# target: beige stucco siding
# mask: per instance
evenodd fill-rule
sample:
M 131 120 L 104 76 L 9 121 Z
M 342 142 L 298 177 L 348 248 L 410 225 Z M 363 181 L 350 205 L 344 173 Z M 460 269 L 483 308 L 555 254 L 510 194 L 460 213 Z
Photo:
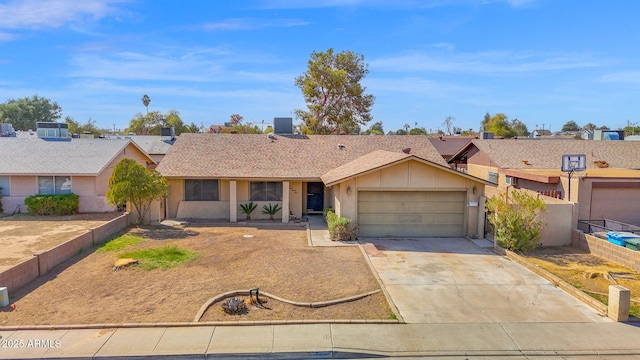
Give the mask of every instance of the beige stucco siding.
M 484 190 L 484 183 L 474 181 L 463 176 L 414 160 L 410 160 L 399 164 L 371 172 L 355 178 L 350 179 L 333 186 L 330 193 L 332 197 L 331 201 L 334 205 L 338 215 L 350 218 L 358 222 L 358 194 L 363 191 L 427 192 L 432 191 L 441 191 L 458 192 L 464 194 L 464 219 L 465 233 L 469 236 L 477 235 L 478 228 L 479 206 L 475 206 Z M 473 191 L 474 185 L 476 188 L 475 195 Z

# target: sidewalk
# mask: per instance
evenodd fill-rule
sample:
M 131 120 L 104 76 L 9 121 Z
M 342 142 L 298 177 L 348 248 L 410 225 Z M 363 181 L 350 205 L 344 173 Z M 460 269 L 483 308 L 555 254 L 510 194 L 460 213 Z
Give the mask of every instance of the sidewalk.
M 536 358 L 553 359 L 636 359 L 640 357 L 640 328 L 622 323 L 478 323 L 472 324 L 301 324 L 294 325 L 165 327 L 98 329 L 0 331 L 0 359 L 21 358 L 129 358 L 133 357 L 172 358 L 251 358 L 371 358 L 384 356 L 397 357 L 447 357 L 455 359 L 481 358 L 526 359 Z
M 303 321 L 282 322 L 254 326 L 252 322 L 229 325 L 195 324 L 191 326 L 164 324 L 133 325 L 119 328 L 78 326 L 74 328 L 51 330 L 4 330 L 0 324 L 0 359 L 26 359 L 33 358 L 70 359 L 85 358 L 108 359 L 143 357 L 152 358 L 187 358 L 191 359 L 240 358 L 306 359 L 327 358 L 376 358 L 381 357 L 471 359 L 640 359 L 640 323 L 588 322 L 511 322 L 412 324 L 372 324 L 362 321 L 351 323 L 322 322 L 310 324 Z M 329 239 L 325 224 L 320 216 L 309 218 L 309 241 L 311 246 L 354 246 L 348 243 L 334 242 Z M 489 247 L 491 243 L 476 244 Z

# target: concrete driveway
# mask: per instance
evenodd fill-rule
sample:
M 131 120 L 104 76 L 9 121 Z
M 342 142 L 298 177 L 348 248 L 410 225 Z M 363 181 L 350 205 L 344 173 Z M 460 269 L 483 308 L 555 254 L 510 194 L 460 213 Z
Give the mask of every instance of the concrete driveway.
M 464 238 L 431 238 L 427 239 L 360 239 L 365 251 L 391 299 L 406 323 L 464 323 L 529 322 L 606 322 L 611 320 L 600 317 L 594 310 L 523 267 L 501 256 L 495 254 Z

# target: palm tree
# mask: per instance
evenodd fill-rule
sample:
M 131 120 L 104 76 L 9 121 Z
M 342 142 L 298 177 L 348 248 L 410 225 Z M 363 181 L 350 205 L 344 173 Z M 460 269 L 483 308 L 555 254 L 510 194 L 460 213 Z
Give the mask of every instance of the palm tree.
M 269 216 L 269 220 L 274 220 L 274 215 L 279 211 L 282 209 L 279 204 L 273 204 L 269 203 L 269 205 L 264 205 L 263 207 L 262 214 L 268 214 Z
M 250 220 L 250 214 L 257 208 L 257 204 L 256 204 L 252 202 L 248 202 L 250 203 L 241 204 L 240 206 L 243 213 L 246 214 L 246 220 Z
M 142 99 L 141 98 L 143 105 L 146 107 L 146 111 L 148 115 L 148 106 L 151 100 L 147 94 L 145 94 Z

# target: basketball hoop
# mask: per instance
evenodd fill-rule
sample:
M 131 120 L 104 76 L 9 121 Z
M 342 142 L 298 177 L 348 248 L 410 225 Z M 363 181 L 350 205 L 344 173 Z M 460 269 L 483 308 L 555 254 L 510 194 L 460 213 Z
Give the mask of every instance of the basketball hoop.
M 567 200 L 571 202 L 571 178 L 575 170 L 576 171 L 582 171 L 586 170 L 586 155 L 582 154 L 574 154 L 570 155 L 562 155 L 562 165 L 561 170 L 564 172 L 568 172 L 568 193 Z

